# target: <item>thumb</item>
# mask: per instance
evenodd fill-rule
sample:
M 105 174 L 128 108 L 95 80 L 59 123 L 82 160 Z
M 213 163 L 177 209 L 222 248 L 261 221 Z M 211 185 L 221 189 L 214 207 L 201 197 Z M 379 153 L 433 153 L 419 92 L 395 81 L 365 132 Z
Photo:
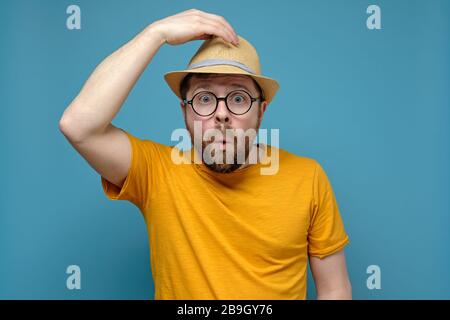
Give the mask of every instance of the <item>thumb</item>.
M 194 38 L 194 40 L 207 40 L 212 38 L 213 36 L 208 34 L 204 34 L 198 37 Z

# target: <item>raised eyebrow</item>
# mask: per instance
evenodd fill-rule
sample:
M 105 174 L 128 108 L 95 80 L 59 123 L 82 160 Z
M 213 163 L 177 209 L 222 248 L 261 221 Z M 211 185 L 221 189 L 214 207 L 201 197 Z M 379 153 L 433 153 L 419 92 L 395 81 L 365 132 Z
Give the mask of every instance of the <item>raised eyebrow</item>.
M 213 89 L 208 85 L 198 85 L 195 87 L 194 88 L 193 92 L 194 92 L 200 89 L 211 90 Z
M 234 83 L 236 84 L 231 84 L 230 86 L 238 88 L 242 88 L 250 92 L 252 91 L 247 87 L 246 86 L 241 84 L 238 84 Z

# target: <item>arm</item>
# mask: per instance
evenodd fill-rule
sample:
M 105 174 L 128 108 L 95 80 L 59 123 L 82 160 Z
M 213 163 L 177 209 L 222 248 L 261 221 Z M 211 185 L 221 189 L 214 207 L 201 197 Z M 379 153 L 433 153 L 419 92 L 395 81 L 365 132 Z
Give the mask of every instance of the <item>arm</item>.
M 181 44 L 191 40 L 205 39 L 213 35 L 219 36 L 230 42 L 235 42 L 237 37 L 230 25 L 221 17 L 196 10 L 189 10 L 152 23 L 130 41 L 109 56 L 99 64 L 84 85 L 80 92 L 63 113 L 59 123 L 60 130 L 73 146 L 99 174 L 109 181 L 120 187 L 122 186 L 131 164 L 131 146 L 125 133 L 110 123 L 119 111 L 123 103 L 138 79 L 159 49 L 165 43 L 174 44 Z
M 310 257 L 310 267 L 315 283 L 317 300 L 352 300 L 352 290 L 347 271 L 344 250 L 340 251 L 322 259 L 315 257 Z
M 159 48 L 163 44 L 163 40 L 149 27 L 129 42 L 102 61 L 87 80 L 78 96 L 74 99 L 65 111 L 59 123 L 60 130 L 79 154 L 83 156 L 92 167 L 102 176 L 118 186 L 122 186 L 131 163 L 131 146 L 124 132 L 112 125 L 111 121 L 115 117 L 135 83 L 147 64 L 153 57 Z

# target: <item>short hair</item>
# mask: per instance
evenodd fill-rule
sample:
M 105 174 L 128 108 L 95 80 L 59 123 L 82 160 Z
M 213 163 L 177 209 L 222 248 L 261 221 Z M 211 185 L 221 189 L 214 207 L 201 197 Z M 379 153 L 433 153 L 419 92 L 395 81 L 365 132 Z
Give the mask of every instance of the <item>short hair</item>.
M 194 77 L 202 79 L 206 79 L 212 76 L 220 75 L 221 74 L 212 73 L 214 74 L 208 73 L 189 73 L 189 74 L 185 76 L 180 84 L 180 91 L 181 97 L 184 101 L 186 99 L 186 95 L 188 90 L 189 90 L 190 84 L 190 80 Z M 258 92 L 258 96 L 261 97 L 261 102 L 264 101 L 263 92 L 259 84 L 251 77 L 252 80 Z

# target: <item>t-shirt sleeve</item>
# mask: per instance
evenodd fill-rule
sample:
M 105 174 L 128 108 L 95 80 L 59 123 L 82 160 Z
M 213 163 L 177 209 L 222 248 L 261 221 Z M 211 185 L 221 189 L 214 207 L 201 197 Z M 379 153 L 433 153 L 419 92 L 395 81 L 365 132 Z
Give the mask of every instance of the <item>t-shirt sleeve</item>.
M 151 197 L 151 193 L 153 189 L 154 173 L 152 160 L 154 160 L 156 151 L 154 142 L 147 140 L 142 140 L 134 136 L 128 132 L 122 129 L 126 134 L 131 144 L 132 154 L 131 164 L 126 178 L 121 189 L 101 176 L 101 181 L 104 193 L 111 200 L 127 200 L 133 203 L 142 211 L 146 206 L 148 201 Z
M 337 252 L 346 246 L 349 242 L 339 210 L 332 187 L 326 174 L 320 164 L 316 162 L 316 165 L 313 182 L 313 201 L 310 224 L 308 232 L 308 252 L 310 256 L 320 257 L 320 259 Z

